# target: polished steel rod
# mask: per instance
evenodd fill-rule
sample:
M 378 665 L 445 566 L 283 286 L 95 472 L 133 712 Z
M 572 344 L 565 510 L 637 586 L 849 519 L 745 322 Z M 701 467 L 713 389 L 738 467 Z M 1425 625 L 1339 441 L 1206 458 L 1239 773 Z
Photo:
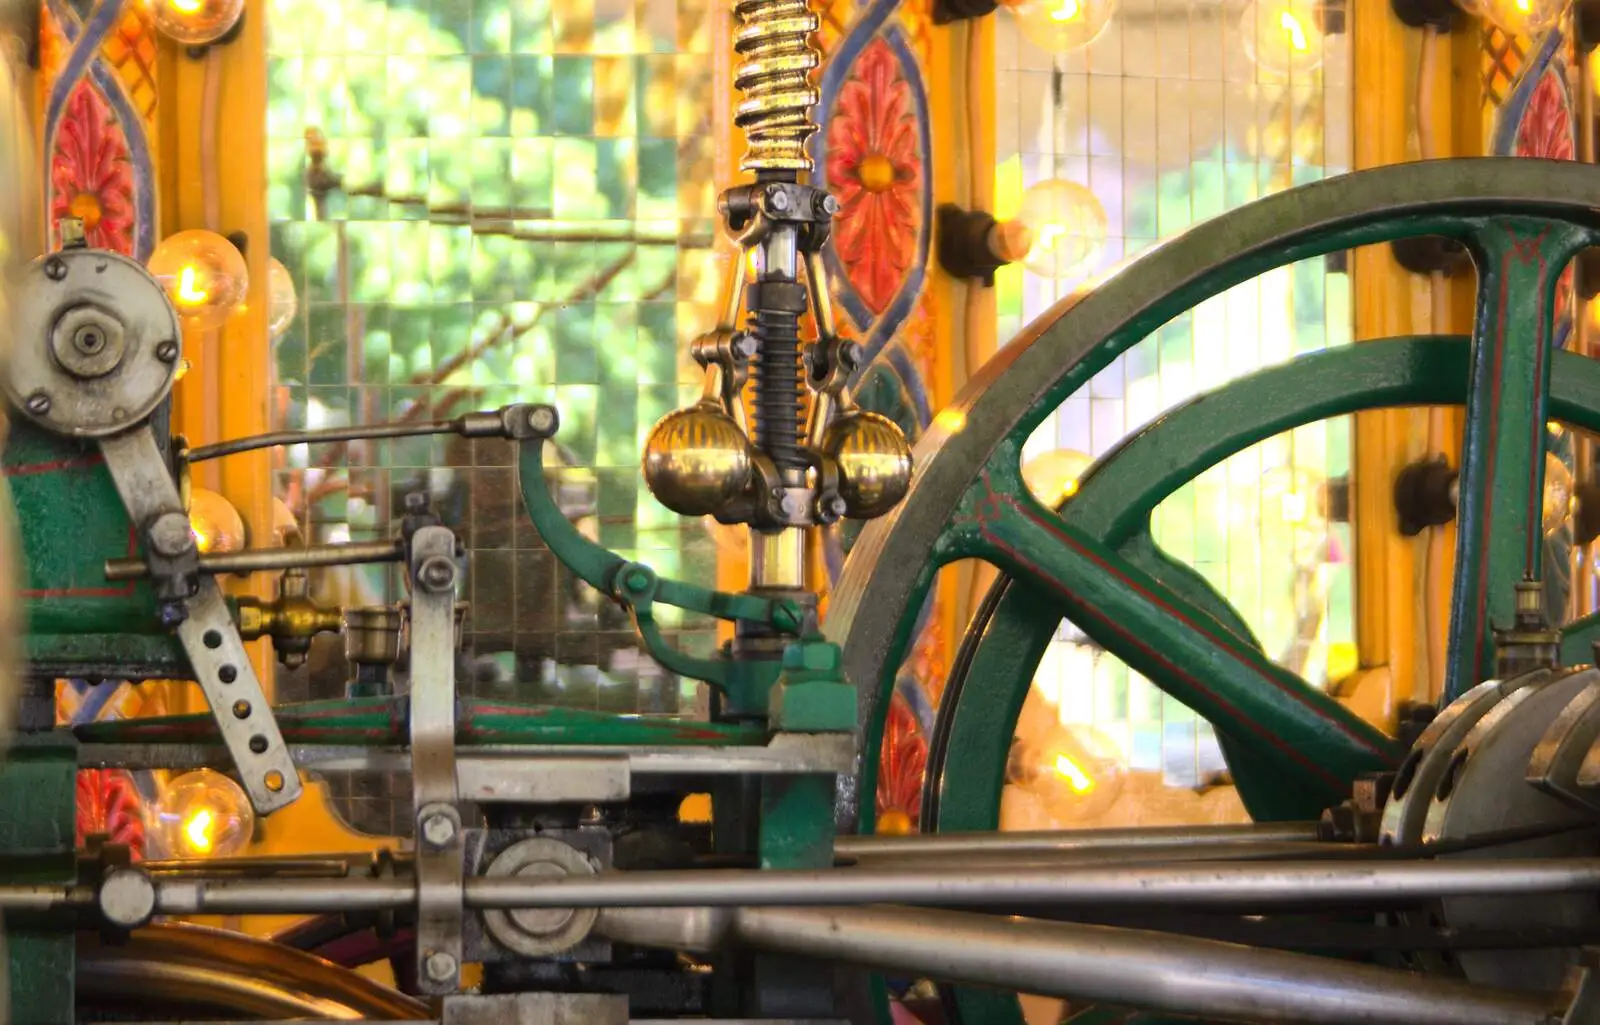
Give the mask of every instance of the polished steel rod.
M 1298 1025 L 1546 1025 L 1561 1004 L 1560 997 L 1479 988 L 1465 982 L 1316 957 L 1141 930 L 999 918 L 957 912 L 875 907 L 867 908 L 744 908 L 724 914 L 721 935 L 713 928 L 697 939 L 841 962 L 945 982 L 968 983 L 1042 995 L 1243 1022 L 1294 1022 Z M 621 923 L 602 917 L 609 932 Z
M 253 549 L 229 553 L 206 554 L 199 557 L 199 571 L 210 574 L 244 574 L 261 571 L 271 572 L 294 568 L 310 568 L 399 561 L 403 554 L 400 541 L 368 541 L 339 543 L 293 548 Z M 105 573 L 107 581 L 118 582 L 144 579 L 149 576 L 149 567 L 142 559 L 121 558 L 106 561 Z
M 852 868 L 810 871 L 703 870 L 620 873 L 552 880 L 512 876 L 467 879 L 466 903 L 481 908 L 592 907 L 815 906 L 885 903 L 940 906 L 1045 904 L 1103 908 L 1116 907 L 1256 908 L 1423 900 L 1456 895 L 1505 896 L 1600 890 L 1600 859 L 1416 862 L 1237 862 L 1085 867 L 927 868 Z
M 1045 852 L 1135 848 L 1180 848 L 1225 843 L 1279 843 L 1310 842 L 1318 840 L 1318 823 L 1309 822 L 1171 827 L 1151 827 L 996 833 L 919 834 L 906 836 L 842 836 L 835 839 L 835 853 L 859 857 L 868 856 L 947 855 L 996 852 Z
M 1600 859 L 1382 862 L 1261 863 L 1235 862 L 1103 867 L 964 869 L 853 868 L 813 871 L 704 870 L 619 873 L 551 880 L 522 877 L 479 877 L 466 880 L 464 898 L 469 907 L 495 909 L 557 908 L 818 906 L 887 903 L 944 906 L 1148 907 L 1253 910 L 1335 904 L 1379 904 L 1465 895 L 1498 896 L 1600 891 Z M 409 905 L 416 897 L 411 879 L 243 878 L 156 878 L 157 910 L 170 914 L 372 911 Z M 47 899 L 28 887 L 0 890 L 0 908 L 38 906 Z
M 255 435 L 191 449 L 187 456 L 189 462 L 194 463 L 271 447 L 362 440 L 372 440 L 455 433 L 458 429 L 457 421 L 413 421 L 274 432 Z

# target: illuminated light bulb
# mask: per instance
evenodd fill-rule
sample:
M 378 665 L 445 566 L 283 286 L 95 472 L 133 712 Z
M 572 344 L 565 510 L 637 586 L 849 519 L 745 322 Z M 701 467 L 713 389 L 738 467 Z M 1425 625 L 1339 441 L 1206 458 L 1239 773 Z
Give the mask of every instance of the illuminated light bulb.
M 910 816 L 904 811 L 897 808 L 890 808 L 878 817 L 875 827 L 876 834 L 890 836 L 904 836 L 912 834 L 915 830 Z
M 236 27 L 244 11 L 244 0 L 152 0 L 151 9 L 154 22 L 159 31 L 181 44 L 188 46 L 204 46 L 219 41 Z
M 1566 6 L 1562 0 L 1469 0 L 1461 4 L 1465 10 L 1493 23 L 1509 34 L 1536 36 L 1555 25 L 1560 18 Z
M 1125 778 L 1123 759 L 1113 743 L 1099 729 L 1083 724 L 1065 725 L 1057 723 L 1034 739 L 1014 741 L 1007 769 L 1007 782 L 1031 794 L 1045 806 L 1050 817 L 1059 822 L 1085 821 L 1097 818 L 1109 810 L 1121 794 Z
M 1093 192 L 1081 184 L 1061 179 L 1049 179 L 1029 187 L 1023 196 L 1016 220 L 1028 228 L 1030 243 L 1021 261 L 1032 273 L 1049 278 L 1067 278 L 1082 275 L 1093 269 L 1105 246 L 1109 228 L 1106 212 Z
M 1321 65 L 1324 53 L 1320 4 L 1311 0 L 1256 0 L 1247 6 L 1239 24 L 1242 45 L 1247 55 L 1258 67 L 1281 74 L 1309 72 Z
M 1022 35 L 1039 48 L 1052 53 L 1070 53 L 1090 45 L 1104 32 L 1114 18 L 1120 0 L 1002 0 L 1017 20 L 1018 28 Z
M 1045 507 L 1053 509 L 1077 493 L 1081 477 L 1093 462 L 1090 456 L 1071 449 L 1057 449 L 1038 454 L 1022 466 L 1023 481 L 1031 494 Z
M 1572 522 L 1577 506 L 1573 473 L 1555 453 L 1547 453 L 1542 508 L 1542 522 L 1544 534 L 1548 536 L 1555 534 L 1558 530 Z
M 277 258 L 269 260 L 268 273 L 268 336 L 271 341 L 277 341 L 292 323 L 298 310 L 298 299 L 293 279 L 287 268 Z
M 196 539 L 196 547 L 201 554 L 235 552 L 245 547 L 246 531 L 241 515 L 233 505 L 216 492 L 200 488 L 192 488 L 189 511 L 191 529 Z
M 213 232 L 194 230 L 177 233 L 163 241 L 149 260 L 148 269 L 161 282 L 178 313 L 189 323 L 202 329 L 218 328 L 244 302 L 248 288 L 248 271 L 243 254 L 227 239 Z
M 148 833 L 148 843 L 154 850 L 151 856 L 162 858 L 228 857 L 240 853 L 251 841 L 255 823 L 254 814 L 242 789 L 230 778 L 213 770 L 205 769 L 176 776 L 164 786 L 150 813 L 152 821 Z

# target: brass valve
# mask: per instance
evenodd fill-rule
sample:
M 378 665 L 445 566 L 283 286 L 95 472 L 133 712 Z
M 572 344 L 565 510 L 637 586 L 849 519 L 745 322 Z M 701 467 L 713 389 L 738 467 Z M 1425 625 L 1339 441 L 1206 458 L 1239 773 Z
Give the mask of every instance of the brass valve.
M 268 603 L 245 595 L 235 599 L 240 635 L 245 640 L 253 640 L 265 636 L 270 637 L 279 661 L 288 668 L 297 668 L 306 662 L 312 639 L 319 633 L 340 631 L 342 623 L 341 609 L 321 606 L 309 597 L 309 577 L 303 568 L 289 568 L 281 574 L 278 597 Z

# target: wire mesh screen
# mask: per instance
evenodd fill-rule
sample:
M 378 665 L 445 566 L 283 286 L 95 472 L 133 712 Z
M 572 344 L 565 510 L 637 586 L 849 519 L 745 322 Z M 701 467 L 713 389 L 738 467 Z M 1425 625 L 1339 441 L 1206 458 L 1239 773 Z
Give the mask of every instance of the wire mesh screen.
M 713 54 L 717 12 L 706 0 L 271 0 L 269 128 L 271 246 L 297 296 L 297 309 L 274 344 L 273 426 L 291 428 L 450 417 L 515 401 L 552 401 L 563 416 L 547 482 L 570 519 L 597 541 L 672 575 L 706 580 L 714 574 L 714 545 L 702 526 L 672 515 L 647 495 L 638 472 L 639 445 L 653 422 L 696 392 L 681 342 L 710 324 L 716 289 Z M 424 491 L 465 543 L 466 630 L 477 694 L 643 714 L 678 712 L 689 689 L 642 656 L 623 616 L 559 567 L 522 512 L 512 444 L 445 437 L 301 447 L 283 453 L 274 478 L 283 509 L 313 543 L 391 536 L 409 492 Z M 390 602 L 403 596 L 393 567 L 330 571 L 315 583 L 322 597 L 346 606 Z M 340 695 L 346 672 L 337 641 L 320 641 L 308 671 L 279 674 L 284 697 Z M 683 624 L 677 643 L 702 654 L 715 642 L 710 630 Z
M 1106 28 L 1089 46 L 1064 56 L 1040 48 L 1026 20 L 1000 14 L 998 33 L 996 216 L 1018 216 L 1034 230 L 1034 247 L 1027 259 L 1000 272 L 999 336 L 1003 342 L 1067 293 L 1160 240 L 1259 197 L 1349 169 L 1352 104 L 1348 44 L 1338 11 L 1319 5 L 1215 2 L 1211 0 L 1124 0 Z M 1164 502 L 1153 519 L 1153 537 L 1171 556 L 1195 568 L 1238 609 L 1273 657 L 1320 685 L 1354 656 L 1349 537 L 1338 508 L 1350 455 L 1350 425 L 1337 419 L 1271 439 L 1207 472 Z M 1027 445 L 1024 463 L 1054 449 L 1096 456 L 1177 403 L 1260 367 L 1350 340 L 1352 314 L 1347 278 L 1338 262 L 1315 259 L 1269 272 L 1187 312 L 1135 346 L 1058 409 Z M 1209 726 L 1065 622 L 1037 674 L 1028 716 L 1052 718 L 1113 753 L 1119 769 L 1157 774 L 1169 787 L 1198 788 L 1225 766 Z

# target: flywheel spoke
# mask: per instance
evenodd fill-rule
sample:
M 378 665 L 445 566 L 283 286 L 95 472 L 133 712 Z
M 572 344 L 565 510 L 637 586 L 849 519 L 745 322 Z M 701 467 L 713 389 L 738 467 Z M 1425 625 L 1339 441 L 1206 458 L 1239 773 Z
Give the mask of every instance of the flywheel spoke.
M 953 549 L 985 559 L 1051 593 L 1060 609 L 1093 639 L 1223 731 L 1240 740 L 1279 771 L 1281 783 L 1331 805 L 1346 796 L 1349 778 L 1395 765 L 1401 752 L 1395 743 L 1332 698 L 1312 688 L 1150 573 L 1065 519 L 1042 507 L 1023 487 L 1019 474 L 1003 466 L 991 466 L 969 490 L 951 523 L 948 536 Z
M 1571 257 L 1596 237 L 1590 229 L 1542 219 L 1506 218 L 1478 224 L 1469 237 L 1479 277 L 1458 508 L 1459 531 L 1452 600 L 1444 700 L 1451 700 L 1494 673 L 1494 629 L 1511 627 L 1514 617 L 1515 584 L 1541 578 L 1542 508 L 1552 327 L 1557 283 Z

